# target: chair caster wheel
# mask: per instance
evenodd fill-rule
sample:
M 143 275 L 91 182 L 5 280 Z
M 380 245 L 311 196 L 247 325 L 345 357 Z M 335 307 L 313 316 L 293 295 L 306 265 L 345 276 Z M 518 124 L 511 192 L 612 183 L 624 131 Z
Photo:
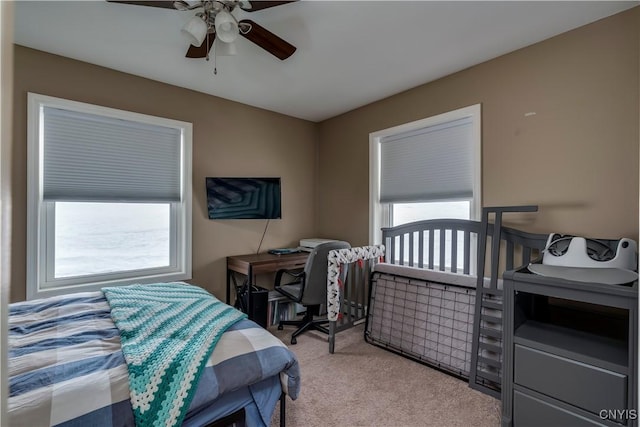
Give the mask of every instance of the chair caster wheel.
M 294 345 L 298 344 L 297 343 L 297 339 L 296 338 L 292 338 L 291 340 L 291 344 Z
M 283 326 L 282 325 L 278 325 L 277 330 L 283 330 Z

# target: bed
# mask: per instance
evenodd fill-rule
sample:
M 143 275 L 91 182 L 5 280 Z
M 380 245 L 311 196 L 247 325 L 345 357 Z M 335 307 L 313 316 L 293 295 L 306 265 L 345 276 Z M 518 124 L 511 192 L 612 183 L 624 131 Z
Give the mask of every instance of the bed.
M 9 386 L 8 413 L 11 426 L 136 426 L 130 395 L 129 369 L 124 357 L 120 331 L 112 318 L 112 307 L 102 291 L 66 295 L 10 304 L 9 309 Z M 299 366 L 295 356 L 281 341 L 250 320 L 240 319 L 221 333 L 213 351 L 204 363 L 199 381 L 194 385 L 190 403 L 182 422 L 183 426 L 226 425 L 244 419 L 247 426 L 268 426 L 277 403 L 281 401 L 281 425 L 284 425 L 284 409 L 285 395 L 295 400 L 300 390 Z

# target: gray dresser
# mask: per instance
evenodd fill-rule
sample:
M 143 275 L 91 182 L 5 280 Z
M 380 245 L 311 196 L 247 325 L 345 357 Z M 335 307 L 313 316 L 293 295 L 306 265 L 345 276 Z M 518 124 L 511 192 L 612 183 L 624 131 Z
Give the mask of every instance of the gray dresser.
M 503 365 L 502 396 L 502 427 L 637 426 L 637 326 L 638 282 L 627 285 L 610 285 L 572 281 L 535 275 L 524 269 L 504 272 Z

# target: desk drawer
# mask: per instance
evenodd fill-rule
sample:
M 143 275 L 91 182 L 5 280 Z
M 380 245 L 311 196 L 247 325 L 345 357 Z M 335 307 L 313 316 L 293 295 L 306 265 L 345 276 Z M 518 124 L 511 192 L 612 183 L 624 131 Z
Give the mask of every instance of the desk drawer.
M 535 391 L 597 414 L 603 409 L 626 409 L 627 392 L 627 376 L 566 358 L 516 344 L 514 355 L 514 382 Z
M 514 427 L 539 427 L 543 426 L 548 427 L 583 427 L 605 426 L 605 424 L 586 418 L 571 412 L 553 404 L 528 395 L 515 390 L 513 403 L 514 407 L 514 416 L 513 423 Z

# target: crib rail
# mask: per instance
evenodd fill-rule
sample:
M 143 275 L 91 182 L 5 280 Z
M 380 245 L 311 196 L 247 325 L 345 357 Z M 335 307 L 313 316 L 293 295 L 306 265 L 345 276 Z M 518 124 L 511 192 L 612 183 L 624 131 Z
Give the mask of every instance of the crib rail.
M 482 231 L 480 221 L 452 219 L 436 219 L 415 222 L 382 229 L 383 243 L 386 249 L 385 263 L 470 275 L 476 275 L 478 268 L 477 264 L 479 236 Z M 501 252 L 498 277 L 504 270 L 510 270 L 525 264 L 536 258 L 545 245 L 548 235 L 529 233 L 517 229 L 501 226 L 500 231 L 500 240 L 499 247 Z M 486 245 L 492 245 L 492 237 L 494 233 L 494 224 L 487 224 Z M 486 262 L 491 264 L 491 259 L 487 257 Z
M 420 221 L 389 228 L 382 228 L 383 242 L 387 249 L 385 259 L 387 263 L 444 271 L 458 272 L 459 254 L 461 257 L 463 274 L 471 274 L 471 269 L 474 264 L 475 251 L 472 251 L 472 243 L 480 230 L 480 222 L 475 221 L 452 219 L 437 219 Z M 458 251 L 460 242 L 462 250 Z
M 327 301 L 327 315 L 329 322 L 329 352 L 334 353 L 336 333 L 352 327 L 365 321 L 367 313 L 367 306 L 369 298 L 368 292 L 370 288 L 370 278 L 373 267 L 384 255 L 384 246 L 364 246 L 330 251 L 328 258 Z

